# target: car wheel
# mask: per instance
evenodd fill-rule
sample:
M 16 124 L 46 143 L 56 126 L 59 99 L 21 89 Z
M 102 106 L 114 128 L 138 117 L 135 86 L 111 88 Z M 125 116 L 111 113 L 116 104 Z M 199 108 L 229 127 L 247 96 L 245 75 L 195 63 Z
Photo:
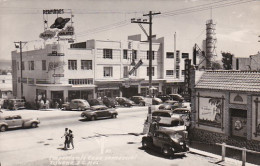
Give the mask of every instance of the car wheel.
M 33 122 L 31 125 L 32 128 L 36 128 L 38 124 L 39 123 Z
M 91 117 L 91 121 L 93 121 L 97 119 L 95 118 L 97 117 L 93 116 Z
M 111 114 L 113 115 L 110 117 L 115 118 L 117 117 L 116 114 Z
M 150 146 L 148 146 L 149 144 L 147 140 L 145 138 L 142 142 L 142 146 L 145 150 L 146 149 Z
M 3 125 L 0 127 L 0 131 L 3 132 L 5 132 L 7 130 L 7 126 Z
M 167 147 L 164 147 L 163 149 L 162 147 L 162 151 L 163 155 L 168 156 L 169 154 L 169 149 Z

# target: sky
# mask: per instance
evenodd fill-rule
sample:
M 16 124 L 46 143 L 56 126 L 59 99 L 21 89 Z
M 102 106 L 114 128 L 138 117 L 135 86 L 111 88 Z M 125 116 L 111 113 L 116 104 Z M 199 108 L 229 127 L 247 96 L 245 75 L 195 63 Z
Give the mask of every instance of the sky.
M 153 34 L 158 37 L 165 37 L 165 41 L 166 51 L 174 51 L 174 34 L 176 31 L 176 46 L 178 51 L 192 53 L 192 48 L 196 42 L 202 48 L 202 42 L 206 37 L 206 21 L 212 18 L 217 27 L 215 31 L 217 40 L 216 47 L 216 51 L 217 55 L 215 59 L 221 59 L 221 52 L 229 52 L 233 54 L 237 57 L 247 57 L 260 51 L 260 15 L 260 0 L 0 0 L 0 60 L 11 60 L 11 51 L 15 50 L 14 42 L 21 41 L 28 42 L 22 49 L 26 51 L 32 48 L 36 48 L 44 42 L 38 35 L 44 31 L 43 9 L 71 9 L 74 15 L 73 19 L 77 43 L 91 39 L 110 40 L 126 40 L 128 35 L 142 34 L 142 39 L 146 41 L 146 36 L 138 25 L 130 22 L 131 18 L 149 18 L 142 15 L 150 11 L 162 13 L 153 17 Z M 55 21 L 56 15 L 48 15 L 48 20 L 49 26 Z M 68 14 L 58 15 L 64 18 L 69 16 Z M 143 26 L 148 33 L 148 25 L 143 25 Z M 48 40 L 49 43 L 54 41 Z

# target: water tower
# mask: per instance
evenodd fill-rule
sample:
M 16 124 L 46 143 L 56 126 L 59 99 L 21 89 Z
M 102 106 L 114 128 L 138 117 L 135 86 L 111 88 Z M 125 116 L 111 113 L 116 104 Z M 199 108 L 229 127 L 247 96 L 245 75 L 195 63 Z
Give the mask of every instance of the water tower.
M 216 46 L 214 45 L 216 44 L 215 29 L 216 24 L 214 24 L 212 19 L 208 20 L 207 19 L 206 26 L 206 69 L 211 69 L 212 67 L 212 59 L 215 55 L 216 57 L 215 50 Z

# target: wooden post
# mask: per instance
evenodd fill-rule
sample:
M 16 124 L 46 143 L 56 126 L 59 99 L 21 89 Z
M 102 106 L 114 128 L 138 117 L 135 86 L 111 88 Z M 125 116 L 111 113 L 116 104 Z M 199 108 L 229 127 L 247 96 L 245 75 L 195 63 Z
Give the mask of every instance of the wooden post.
M 226 147 L 226 145 L 225 147 L 226 143 L 222 143 L 222 161 L 225 161 Z
M 242 151 L 242 166 L 245 166 L 246 160 L 246 148 L 244 147 Z

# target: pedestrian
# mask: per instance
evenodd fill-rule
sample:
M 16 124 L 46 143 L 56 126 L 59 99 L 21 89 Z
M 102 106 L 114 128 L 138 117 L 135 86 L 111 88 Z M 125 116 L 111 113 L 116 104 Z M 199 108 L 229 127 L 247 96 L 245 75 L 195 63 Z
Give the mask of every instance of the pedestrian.
M 74 148 L 74 144 L 73 140 L 74 136 L 72 130 L 69 130 L 69 135 L 68 136 L 69 140 L 69 144 L 71 144 L 73 150 Z
M 65 128 L 65 132 L 63 136 L 61 138 L 65 137 L 64 148 L 65 149 L 67 149 L 67 146 L 69 149 L 69 135 L 68 128 Z

